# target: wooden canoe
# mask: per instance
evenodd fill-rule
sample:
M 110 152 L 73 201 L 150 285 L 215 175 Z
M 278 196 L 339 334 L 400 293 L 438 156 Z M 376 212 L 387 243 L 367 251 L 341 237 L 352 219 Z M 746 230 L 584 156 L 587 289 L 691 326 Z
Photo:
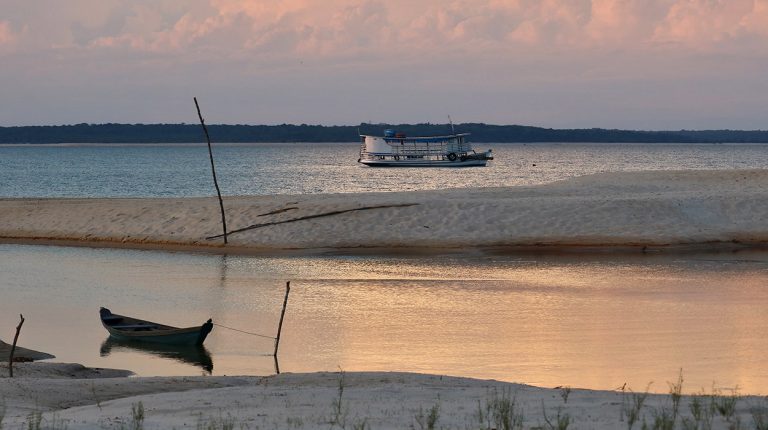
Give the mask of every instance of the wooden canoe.
M 100 312 L 100 317 L 103 325 L 113 338 L 124 341 L 137 341 L 171 345 L 202 345 L 205 339 L 212 329 L 213 325 L 211 318 L 201 326 L 183 328 L 179 328 L 123 315 L 113 314 L 109 309 L 101 307 Z

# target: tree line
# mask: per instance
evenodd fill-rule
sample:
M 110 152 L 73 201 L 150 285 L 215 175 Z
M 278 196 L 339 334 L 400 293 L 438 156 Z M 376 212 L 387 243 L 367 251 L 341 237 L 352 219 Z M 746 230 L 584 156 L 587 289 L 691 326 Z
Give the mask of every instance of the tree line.
M 480 123 L 465 123 L 452 126 L 456 133 L 472 133 L 471 141 L 507 143 L 526 142 L 586 142 L 639 143 L 768 143 L 768 130 L 704 130 L 648 131 L 591 128 L 587 129 L 558 129 L 516 125 L 495 125 Z M 83 123 L 73 125 L 0 127 L 0 143 L 9 144 L 104 143 L 191 143 L 206 142 L 200 124 L 89 124 Z M 212 140 L 216 142 L 245 143 L 268 142 L 354 142 L 359 140 L 359 134 L 382 135 L 385 129 L 392 129 L 410 136 L 452 135 L 452 127 L 448 124 L 375 124 L 363 123 L 351 126 L 295 125 L 291 124 L 271 125 L 208 125 Z

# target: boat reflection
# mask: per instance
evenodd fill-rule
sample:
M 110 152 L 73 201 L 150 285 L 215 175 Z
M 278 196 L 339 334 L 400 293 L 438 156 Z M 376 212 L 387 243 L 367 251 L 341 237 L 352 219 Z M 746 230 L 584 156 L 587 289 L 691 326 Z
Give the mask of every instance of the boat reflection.
M 100 357 L 106 357 L 110 355 L 114 352 L 139 352 L 153 355 L 191 365 L 201 368 L 209 374 L 211 374 L 213 369 L 213 363 L 211 355 L 207 349 L 201 345 L 178 346 L 127 341 L 116 340 L 109 336 L 102 344 L 100 348 Z

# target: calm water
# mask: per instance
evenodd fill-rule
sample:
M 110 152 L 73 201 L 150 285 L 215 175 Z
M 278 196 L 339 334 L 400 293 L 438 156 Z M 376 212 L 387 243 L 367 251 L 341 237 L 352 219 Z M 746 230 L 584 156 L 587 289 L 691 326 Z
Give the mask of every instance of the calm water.
M 687 390 L 739 386 L 742 392 L 768 393 L 767 341 L 768 324 L 768 254 L 749 252 L 676 256 L 526 256 L 352 257 L 273 258 L 120 250 L 0 245 L 1 300 L 0 325 L 9 338 L 21 311 L 26 317 L 21 343 L 53 353 L 62 361 L 131 369 L 142 375 L 201 374 L 206 359 L 215 374 L 273 374 L 273 359 L 259 355 L 271 352 L 273 342 L 216 327 L 206 342 L 206 358 L 192 357 L 185 362 L 147 351 L 105 343 L 107 336 L 98 319 L 98 307 L 178 325 L 197 325 L 212 317 L 216 323 L 272 336 L 276 328 L 286 280 L 293 281 L 281 346 L 280 365 L 282 371 L 384 370 L 426 372 L 522 382 L 544 386 L 568 385 L 612 390 L 625 383 L 640 390 L 653 380 L 652 390 L 664 391 L 682 367 Z
M 221 188 L 224 195 L 245 195 L 391 191 L 480 186 L 529 185 L 550 182 L 574 176 L 607 171 L 691 169 L 768 168 L 768 145 L 658 144 L 476 144 L 477 149 L 493 148 L 496 159 L 486 168 L 452 169 L 377 169 L 356 164 L 358 145 L 353 143 L 283 143 L 278 144 L 218 145 L 214 149 Z M 96 197 L 201 196 L 214 194 L 206 146 L 201 145 L 103 146 L 16 146 L 0 146 L 0 197 Z
M 10 340 L 20 312 L 26 316 L 21 345 L 52 352 L 61 361 L 130 369 L 142 375 L 186 375 L 203 373 L 212 367 L 213 374 L 273 374 L 272 341 L 216 327 L 204 349 L 184 352 L 148 350 L 109 342 L 98 320 L 98 307 L 181 326 L 198 325 L 210 317 L 219 324 L 272 336 L 276 328 L 286 280 L 294 282 L 281 345 L 281 371 L 385 370 L 426 372 L 514 381 L 540 385 L 614 389 L 626 383 L 637 391 L 653 381 L 652 390 L 665 391 L 682 367 L 688 389 L 739 386 L 743 392 L 768 394 L 768 341 L 768 254 L 755 252 L 668 256 L 661 255 L 627 256 L 593 255 L 545 256 L 321 257 L 276 258 L 51 247 L 0 245 L 0 339 Z M 412 190 L 454 187 L 540 184 L 583 174 L 618 170 L 768 168 L 768 146 L 756 145 L 492 144 L 497 159 L 484 169 L 374 169 L 357 166 L 356 144 L 256 144 L 252 145 L 218 145 L 215 150 L 223 193 L 230 195 Z M 213 194 L 205 146 L 109 146 L 0 146 L 0 197 L 200 196 Z

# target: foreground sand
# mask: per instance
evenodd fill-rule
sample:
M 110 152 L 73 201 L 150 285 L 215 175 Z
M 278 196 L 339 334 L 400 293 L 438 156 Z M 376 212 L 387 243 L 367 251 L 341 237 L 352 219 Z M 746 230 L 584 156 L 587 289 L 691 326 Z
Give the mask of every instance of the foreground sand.
M 521 418 L 525 428 L 550 428 L 547 419 L 557 428 L 557 420 L 569 420 L 569 428 L 612 429 L 628 427 L 622 412 L 634 401 L 631 393 L 586 390 L 544 389 L 518 384 L 443 376 L 387 372 L 288 374 L 264 377 L 183 377 L 123 378 L 124 372 L 88 369 L 78 365 L 44 363 L 18 364 L 20 378 L 0 379 L 0 413 L 5 403 L 4 428 L 25 428 L 41 412 L 42 428 L 135 428 L 136 415 L 132 412 L 140 403 L 144 410 L 144 429 L 183 428 L 231 428 L 268 429 L 357 428 L 384 429 L 427 428 L 430 412 L 435 411 L 436 428 L 453 429 L 478 429 L 503 428 L 503 423 L 497 421 L 503 414 L 503 399 L 515 401 L 510 415 Z M 752 428 L 753 420 L 767 413 L 765 398 L 741 397 L 737 401 L 734 415 L 726 419 L 716 410 L 711 420 L 714 428 L 729 428 L 739 420 L 743 428 Z M 640 428 L 643 419 L 650 424 L 665 411 L 671 411 L 672 403 L 669 395 L 650 395 L 643 404 L 635 428 Z M 681 401 L 678 426 L 684 418 L 693 420 L 689 406 L 692 399 L 686 396 Z M 725 402 L 730 398 L 727 393 L 717 402 Z M 6 375 L 5 369 L 0 366 L 0 378 Z
M 347 249 L 415 249 L 505 247 L 614 247 L 619 246 L 654 247 L 725 244 L 768 245 L 768 170 L 668 171 L 603 173 L 540 186 L 387 193 L 235 197 L 225 198 L 230 234 L 228 252 L 253 251 Z M 0 199 L 0 241 L 69 241 L 91 245 L 217 249 L 222 239 L 205 239 L 221 233 L 218 203 L 214 198 L 172 198 L 164 199 Z

